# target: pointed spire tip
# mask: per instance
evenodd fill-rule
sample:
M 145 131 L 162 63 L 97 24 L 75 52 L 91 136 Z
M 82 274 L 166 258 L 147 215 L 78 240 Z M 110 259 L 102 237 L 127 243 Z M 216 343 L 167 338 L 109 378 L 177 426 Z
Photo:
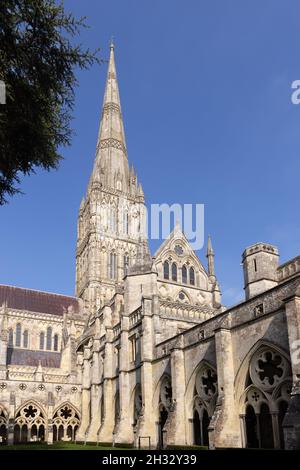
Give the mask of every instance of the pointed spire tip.
M 111 36 L 110 45 L 110 50 L 114 50 L 115 47 L 114 42 L 114 36 Z

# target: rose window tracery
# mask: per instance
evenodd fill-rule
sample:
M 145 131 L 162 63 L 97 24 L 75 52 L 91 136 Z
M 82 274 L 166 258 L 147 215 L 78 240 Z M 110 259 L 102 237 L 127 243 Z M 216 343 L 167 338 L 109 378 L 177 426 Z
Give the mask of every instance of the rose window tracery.
M 66 404 L 57 409 L 53 418 L 53 435 L 54 441 L 58 440 L 62 440 L 71 441 L 75 440 L 76 431 L 80 425 L 80 421 L 79 416 L 76 410 L 70 404 Z
M 196 390 L 198 395 L 204 400 L 209 400 L 216 396 L 217 392 L 217 376 L 214 370 L 208 365 L 204 365 L 199 371 L 196 378 Z
M 243 413 L 241 416 L 244 429 L 245 441 L 245 446 L 252 448 L 284 448 L 283 424 L 284 416 L 289 405 L 292 381 L 290 364 L 283 354 L 268 346 L 262 346 L 251 358 L 246 380 L 245 395 Z
M 276 351 L 269 348 L 263 348 L 256 353 L 253 358 L 250 365 L 250 377 L 254 385 L 266 391 L 273 389 L 277 385 L 286 378 L 289 372 L 289 366 L 287 360 L 281 355 Z
M 40 425 L 45 425 L 45 419 L 42 411 L 38 406 L 33 403 L 29 403 L 21 408 L 21 410 L 17 413 L 17 417 L 16 418 L 15 423 L 21 426 L 26 425 L 30 428 L 35 424 L 38 428 Z

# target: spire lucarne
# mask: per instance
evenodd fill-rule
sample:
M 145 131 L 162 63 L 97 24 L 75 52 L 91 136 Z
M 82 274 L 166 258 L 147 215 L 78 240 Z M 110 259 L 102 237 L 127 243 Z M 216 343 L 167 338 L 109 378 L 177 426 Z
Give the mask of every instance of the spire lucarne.
M 145 207 L 142 186 L 138 184 L 136 175 L 133 167 L 129 168 L 117 78 L 114 53 L 114 45 L 111 43 L 109 62 L 101 118 L 97 142 L 95 160 L 86 195 L 82 200 L 79 211 L 76 268 L 76 295 L 82 298 L 85 304 L 85 309 L 92 313 L 109 301 L 123 284 L 123 280 L 132 265 L 136 263 L 136 257 L 139 252 L 141 220 L 144 220 Z

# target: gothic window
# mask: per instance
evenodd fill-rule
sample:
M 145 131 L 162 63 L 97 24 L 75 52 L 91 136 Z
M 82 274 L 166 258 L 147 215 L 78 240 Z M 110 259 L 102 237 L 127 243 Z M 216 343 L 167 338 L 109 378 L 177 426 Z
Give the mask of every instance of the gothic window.
M 140 384 L 138 384 L 135 389 L 134 398 L 134 409 L 133 424 L 135 427 L 137 423 L 142 414 L 142 405 L 143 407 L 142 400 L 142 395 L 141 388 Z
M 164 277 L 164 279 L 169 279 L 169 265 L 168 261 L 165 261 L 163 265 Z
M 7 414 L 5 410 L 0 405 L 0 431 L 1 443 L 3 444 L 7 444 L 7 427 L 8 423 Z
M 14 442 L 20 442 L 35 441 L 39 440 L 43 441 L 45 437 L 45 418 L 40 408 L 33 402 L 29 402 L 22 407 L 17 414 L 15 419 L 14 434 Z
M 176 282 L 177 282 L 177 267 L 176 263 L 172 263 L 172 280 Z
M 246 381 L 247 387 L 245 391 L 245 414 L 241 416 L 244 428 L 246 439 L 245 445 L 249 448 L 284 448 L 284 442 L 282 425 L 285 413 L 287 409 L 290 398 L 291 386 L 291 370 L 290 365 L 282 354 L 268 346 L 263 346 L 255 353 L 251 359 Z
M 195 285 L 195 271 L 193 267 L 191 267 L 189 272 L 190 276 L 190 283 L 191 285 Z
M 187 284 L 187 269 L 185 265 L 183 265 L 182 270 L 182 282 L 183 284 Z
M 127 276 L 128 272 L 129 262 L 129 257 L 130 256 L 126 255 L 124 257 L 124 276 Z
M 178 256 L 182 256 L 184 252 L 182 246 L 180 245 L 176 245 L 174 249 L 175 252 Z
M 28 330 L 25 330 L 23 333 L 23 346 L 24 348 L 28 348 L 28 344 L 29 340 Z
M 170 411 L 172 406 L 172 389 L 170 377 L 165 376 L 161 382 L 159 400 L 159 447 L 164 447 L 164 430 L 168 417 Z
M 217 376 L 215 370 L 210 365 L 203 363 L 200 367 L 196 376 L 195 382 L 193 412 L 192 422 L 193 428 L 194 444 L 199 445 L 208 446 L 209 444 L 208 429 L 211 418 L 214 411 L 217 398 L 218 389 L 217 386 Z
M 109 264 L 109 276 L 112 280 L 116 279 L 117 275 L 117 255 L 114 253 L 110 253 Z
M 58 336 L 56 333 L 54 336 L 53 343 L 53 347 L 54 351 L 58 351 Z
M 208 426 L 209 428 L 210 418 L 208 412 L 203 403 L 196 398 L 194 405 L 193 418 L 193 428 L 194 444 L 196 445 L 207 446 L 209 445 Z
M 114 274 L 114 279 L 118 278 L 117 277 L 117 256 L 114 252 L 113 256 L 113 260 Z
M 46 348 L 47 350 L 51 350 L 52 348 L 52 328 L 50 327 L 47 328 L 46 343 Z
M 39 348 L 40 350 L 44 350 L 45 344 L 44 345 L 45 341 L 45 336 L 44 332 L 42 332 L 40 333 L 39 344 Z
M 21 325 L 19 322 L 16 326 L 16 338 L 15 345 L 18 347 L 22 346 L 21 345 Z
M 10 328 L 8 334 L 8 347 L 11 347 L 9 348 L 13 347 L 13 330 L 14 329 Z
M 128 213 L 126 210 L 123 215 L 123 230 L 124 234 L 128 235 L 129 231 L 129 218 Z
M 75 441 L 76 436 L 76 432 L 80 424 L 79 416 L 73 406 L 68 403 L 62 406 L 54 413 L 53 420 L 53 440 L 56 441 L 62 440 Z
M 111 207 L 110 212 L 110 231 L 114 233 L 116 230 L 116 216 L 114 207 Z

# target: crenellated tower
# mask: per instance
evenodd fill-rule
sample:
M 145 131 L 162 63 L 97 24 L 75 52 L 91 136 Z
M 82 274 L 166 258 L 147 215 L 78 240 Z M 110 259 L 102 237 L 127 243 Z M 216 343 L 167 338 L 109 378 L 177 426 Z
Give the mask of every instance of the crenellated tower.
M 142 186 L 138 184 L 137 177 L 133 168 L 129 168 L 124 129 L 116 71 L 114 53 L 114 45 L 111 44 L 108 70 L 103 104 L 98 136 L 94 166 L 88 185 L 86 197 L 82 199 L 79 211 L 76 263 L 76 295 L 84 300 L 85 309 L 93 313 L 112 298 L 117 288 L 121 286 L 130 266 L 134 263 L 137 252 L 137 248 L 144 233 L 145 207 Z

